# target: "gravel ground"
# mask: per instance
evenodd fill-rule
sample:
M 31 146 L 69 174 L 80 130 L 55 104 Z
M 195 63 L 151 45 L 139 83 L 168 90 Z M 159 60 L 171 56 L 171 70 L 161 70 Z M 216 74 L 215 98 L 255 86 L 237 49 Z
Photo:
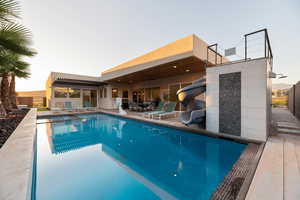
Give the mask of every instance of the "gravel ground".
M 18 116 L 12 116 L 5 118 L 0 118 L 0 148 L 3 146 L 6 141 L 16 128 L 20 122 L 21 122 L 25 115 L 26 115 L 27 111 L 22 112 L 24 113 L 18 113 Z

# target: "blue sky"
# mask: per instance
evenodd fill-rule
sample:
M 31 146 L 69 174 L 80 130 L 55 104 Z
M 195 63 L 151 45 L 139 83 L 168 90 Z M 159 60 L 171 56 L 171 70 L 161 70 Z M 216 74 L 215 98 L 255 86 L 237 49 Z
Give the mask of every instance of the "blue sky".
M 22 0 L 21 4 L 23 13 L 22 23 L 32 31 L 34 38 L 34 48 L 38 51 L 38 55 L 33 58 L 27 59 L 31 64 L 31 78 L 24 80 L 17 80 L 17 91 L 44 89 L 47 77 L 51 71 L 56 71 L 88 75 L 99 76 L 102 71 L 128 60 L 141 55 L 168 43 L 194 33 L 210 44 L 217 42 L 223 49 L 242 44 L 242 39 L 244 34 L 263 28 L 268 28 L 274 57 L 274 71 L 278 73 L 285 73 L 289 77 L 276 82 L 296 83 L 300 78 L 300 0 L 259 0 L 243 1 L 239 0 L 215 1 L 205 1 L 197 0 L 193 1 L 157 0 L 148 1 L 134 0 L 119 1 L 113 0 L 88 0 L 84 1 L 76 0 Z

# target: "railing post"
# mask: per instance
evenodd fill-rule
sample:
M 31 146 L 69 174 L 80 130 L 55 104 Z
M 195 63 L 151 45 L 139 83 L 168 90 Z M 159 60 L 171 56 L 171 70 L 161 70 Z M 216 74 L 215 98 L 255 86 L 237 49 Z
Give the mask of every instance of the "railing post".
M 215 63 L 217 66 L 217 55 L 218 57 L 217 52 L 217 48 L 218 44 L 216 44 L 216 48 L 215 57 Z
M 247 59 L 247 36 L 245 36 L 245 62 Z
M 266 50 L 267 46 L 267 34 L 265 29 L 264 32 L 264 41 L 265 45 L 264 43 L 265 49 L 265 59 L 267 55 L 267 48 Z

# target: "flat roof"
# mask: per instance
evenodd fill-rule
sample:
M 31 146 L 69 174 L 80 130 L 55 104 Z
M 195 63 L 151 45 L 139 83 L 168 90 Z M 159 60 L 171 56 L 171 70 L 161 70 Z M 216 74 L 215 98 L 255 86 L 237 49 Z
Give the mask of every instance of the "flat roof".
M 101 80 L 106 81 L 137 72 L 145 70 L 150 68 L 180 60 L 192 57 L 194 57 L 204 62 L 207 60 L 207 50 L 208 44 L 195 35 L 193 34 L 180 39 L 170 43 L 164 46 L 145 54 L 141 56 L 126 62 L 111 68 L 103 72 L 102 73 Z M 210 51 L 208 58 L 209 63 L 214 63 L 215 59 L 215 54 Z M 223 57 L 224 62 L 228 60 Z M 222 59 L 218 56 L 219 62 Z

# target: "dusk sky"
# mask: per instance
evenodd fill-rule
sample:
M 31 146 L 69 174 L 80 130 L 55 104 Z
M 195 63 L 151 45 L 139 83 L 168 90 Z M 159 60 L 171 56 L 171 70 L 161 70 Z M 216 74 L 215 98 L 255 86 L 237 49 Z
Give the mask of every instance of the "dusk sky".
M 191 34 L 195 34 L 210 44 L 217 43 L 224 49 L 243 44 L 242 40 L 244 34 L 263 28 L 268 29 L 274 56 L 274 72 L 283 73 L 289 78 L 273 81 L 275 82 L 296 83 L 300 78 L 300 50 L 300 0 L 259 0 L 243 1 L 239 0 L 215 1 L 205 1 L 197 0 L 193 1 L 159 0 L 146 1 L 136 0 L 117 1 L 113 0 L 88 0 L 84 1 L 74 0 L 22 0 L 21 4 L 22 8 L 22 23 L 33 32 L 34 47 L 39 54 L 34 57 L 26 60 L 31 63 L 31 78 L 24 80 L 17 80 L 17 91 L 41 90 L 45 89 L 45 82 L 50 71 L 80 74 L 85 75 L 100 76 L 101 72 L 107 69 L 148 52 L 166 44 Z

